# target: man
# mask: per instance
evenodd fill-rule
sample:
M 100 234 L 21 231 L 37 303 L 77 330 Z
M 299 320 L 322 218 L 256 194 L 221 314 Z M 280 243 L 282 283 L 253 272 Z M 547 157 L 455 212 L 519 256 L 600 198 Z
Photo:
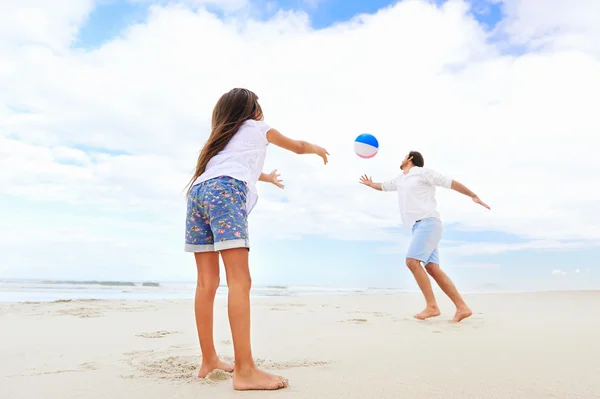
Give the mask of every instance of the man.
M 472 310 L 466 304 L 451 280 L 440 268 L 438 245 L 442 236 L 442 225 L 438 211 L 435 196 L 436 186 L 452 189 L 471 198 L 474 202 L 490 209 L 479 197 L 462 184 L 428 168 L 424 168 L 424 158 L 418 151 L 411 151 L 403 160 L 400 167 L 402 171 L 396 178 L 380 183 L 373 183 L 372 178 L 364 175 L 359 179 L 361 183 L 376 190 L 388 192 L 396 190 L 403 224 L 407 228 L 412 228 L 413 236 L 406 257 L 406 264 L 414 276 L 426 300 L 426 309 L 413 316 L 421 320 L 440 315 L 440 311 L 433 293 L 431 283 L 427 274 L 431 275 L 442 290 L 446 293 L 456 306 L 456 313 L 452 322 L 458 322 L 472 315 Z

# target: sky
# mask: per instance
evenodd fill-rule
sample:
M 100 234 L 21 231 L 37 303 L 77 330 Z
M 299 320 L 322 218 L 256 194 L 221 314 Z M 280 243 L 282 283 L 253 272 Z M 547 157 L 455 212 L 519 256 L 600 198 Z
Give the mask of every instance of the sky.
M 316 156 L 291 154 L 275 147 L 269 148 L 264 172 L 279 169 L 286 189 L 260 183 L 260 199 L 250 218 L 250 261 L 254 284 L 309 285 L 414 289 L 416 285 L 403 262 L 411 232 L 402 229 L 395 194 L 372 191 L 357 182 L 363 173 L 379 181 L 397 176 L 401 159 L 410 150 L 422 151 L 426 165 L 467 185 L 492 207 L 491 212 L 452 190 L 438 189 L 437 196 L 445 231 L 440 246 L 441 265 L 463 290 L 521 290 L 600 289 L 600 196 L 599 119 L 593 114 L 600 100 L 600 28 L 593 17 L 600 14 L 600 3 L 580 0 L 526 0 L 370 1 L 348 0 L 25 0 L 0 4 L 0 278 L 192 281 L 196 274 L 192 255 L 184 252 L 185 187 L 209 131 L 212 108 L 221 94 L 234 87 L 246 87 L 258 93 L 267 123 L 289 136 L 323 145 L 332 154 L 326 167 Z M 353 153 L 353 139 L 361 133 L 373 133 L 381 143 L 378 155 L 367 161 Z

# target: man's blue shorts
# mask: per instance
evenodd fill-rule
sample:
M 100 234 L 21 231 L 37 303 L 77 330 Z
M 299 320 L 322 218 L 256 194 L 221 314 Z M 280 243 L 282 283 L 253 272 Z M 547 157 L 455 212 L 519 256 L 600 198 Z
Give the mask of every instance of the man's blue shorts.
M 440 264 L 438 246 L 442 236 L 442 223 L 439 219 L 431 217 L 432 218 L 426 218 L 416 222 L 412 228 L 413 236 L 407 252 L 406 258 L 410 258 L 419 260 L 425 265 L 429 263 Z
M 222 176 L 193 185 L 190 191 L 187 202 L 185 245 L 185 252 L 211 252 L 237 248 L 249 248 L 247 213 L 246 203 L 247 187 L 245 183 L 229 176 Z

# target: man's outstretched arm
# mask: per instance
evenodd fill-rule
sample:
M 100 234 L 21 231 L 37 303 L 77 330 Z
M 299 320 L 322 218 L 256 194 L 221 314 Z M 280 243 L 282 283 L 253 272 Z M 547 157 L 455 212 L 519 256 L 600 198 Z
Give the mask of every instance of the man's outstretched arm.
M 455 191 L 472 198 L 478 196 L 463 184 L 455 180 L 452 180 L 450 188 Z
M 442 187 L 451 189 L 469 197 L 475 202 L 483 206 L 488 209 L 492 209 L 488 205 L 481 201 L 477 195 L 463 184 L 444 175 L 443 175 L 436 171 L 431 169 L 424 169 L 424 176 L 427 181 L 434 185 Z
M 372 178 L 367 176 L 368 175 L 363 175 L 360 179 L 360 183 L 374 189 L 378 191 L 394 191 L 398 188 L 396 186 L 395 180 L 390 180 L 383 183 L 379 183 L 373 182 Z
M 467 196 L 471 198 L 474 202 L 479 204 L 483 206 L 488 209 L 491 209 L 488 205 L 483 202 L 477 195 L 463 184 L 455 180 L 452 180 L 450 188 L 455 191 Z

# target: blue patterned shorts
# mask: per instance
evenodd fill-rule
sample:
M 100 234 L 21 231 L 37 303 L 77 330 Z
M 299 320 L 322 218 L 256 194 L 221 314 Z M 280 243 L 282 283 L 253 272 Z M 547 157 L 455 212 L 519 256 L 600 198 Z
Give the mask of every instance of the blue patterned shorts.
M 227 176 L 221 176 L 195 185 L 191 188 L 187 202 L 185 245 L 185 252 L 210 252 L 236 248 L 249 248 L 246 200 L 247 188 L 244 182 Z

